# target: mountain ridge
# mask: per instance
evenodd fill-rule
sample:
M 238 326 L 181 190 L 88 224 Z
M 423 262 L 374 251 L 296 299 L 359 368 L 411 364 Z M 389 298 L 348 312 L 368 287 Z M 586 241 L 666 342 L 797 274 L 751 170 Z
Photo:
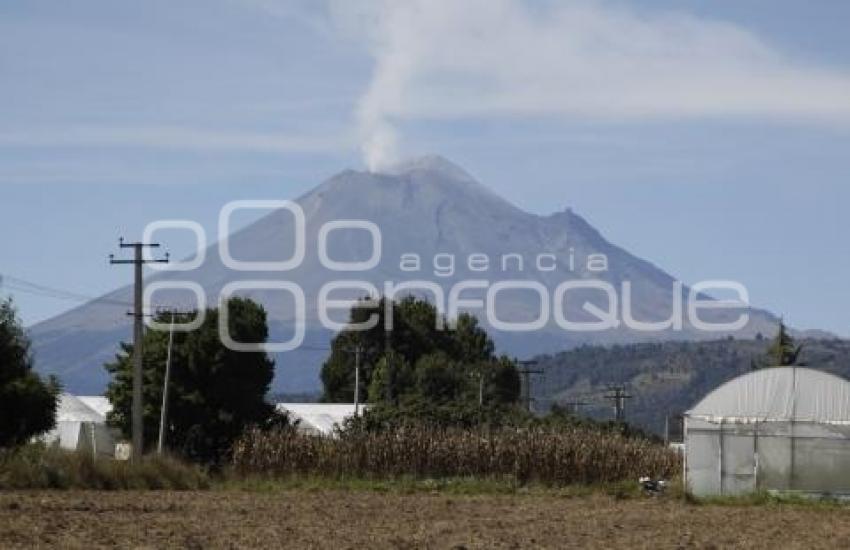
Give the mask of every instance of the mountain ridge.
M 300 285 L 308 299 L 307 318 L 309 342 L 327 341 L 331 332 L 318 325 L 315 298 L 324 284 L 340 276 L 323 268 L 315 248 L 321 226 L 330 221 L 350 219 L 373 220 L 382 233 L 382 263 L 367 273 L 343 274 L 343 278 L 360 278 L 382 288 L 383 282 L 426 277 L 446 288 L 466 279 L 482 279 L 482 273 L 469 268 L 469 255 L 486 255 L 494 266 L 485 276 L 534 280 L 551 290 L 561 281 L 596 277 L 616 286 L 629 279 L 635 286 L 634 314 L 639 319 L 658 320 L 670 315 L 672 275 L 610 242 L 583 217 L 568 209 L 543 216 L 524 211 L 492 191 L 459 166 L 438 155 L 414 159 L 390 169 L 390 173 L 346 170 L 334 175 L 295 200 L 304 211 L 307 251 L 303 263 L 284 277 Z M 72 376 L 71 389 L 96 390 L 105 380 L 101 365 L 117 348 L 117 342 L 130 339 L 130 324 L 120 303 L 131 301 L 131 287 L 122 287 L 96 300 L 32 327 L 34 346 L 42 372 Z M 699 335 L 689 328 L 682 333 L 636 334 L 621 329 L 593 335 L 566 334 L 549 323 L 544 330 L 526 334 L 492 332 L 500 352 L 521 356 L 554 352 L 584 343 L 610 343 L 670 339 L 716 338 L 719 334 Z M 291 215 L 284 211 L 274 211 L 229 236 L 229 246 L 239 261 L 268 261 L 286 259 L 295 248 L 287 237 L 295 233 Z M 153 273 L 147 281 L 165 281 L 189 278 L 201 284 L 208 297 L 215 298 L 225 284 L 238 279 L 270 280 L 272 274 L 260 272 L 233 272 L 219 259 L 217 244 L 210 245 L 203 265 L 191 273 Z M 275 382 L 275 391 L 314 390 L 318 383 L 319 353 L 278 355 L 279 375 Z M 357 261 L 369 256 L 372 242 L 363 231 L 341 232 L 328 242 L 328 254 L 338 261 Z M 249 294 L 267 307 L 274 338 L 281 338 L 293 321 L 285 303 L 271 292 L 256 291 Z M 536 304 L 531 300 L 506 294 L 500 318 L 516 321 L 534 319 Z M 752 309 L 750 326 L 735 335 L 749 338 L 774 326 L 778 319 L 767 311 Z M 611 268 L 603 273 L 590 272 L 585 264 L 589 255 L 606 254 Z M 400 268 L 399 259 L 405 254 L 419 254 L 425 267 L 413 274 Z M 554 270 L 532 270 L 536 254 L 555 256 Z M 505 255 L 517 254 L 523 256 L 523 270 L 501 270 Z M 454 263 L 451 275 L 443 275 L 433 265 L 452 254 Z M 586 312 L 577 307 L 567 310 L 578 319 L 587 318 Z M 177 300 L 177 294 L 164 292 L 163 299 Z M 96 382 L 85 384 L 86 375 Z

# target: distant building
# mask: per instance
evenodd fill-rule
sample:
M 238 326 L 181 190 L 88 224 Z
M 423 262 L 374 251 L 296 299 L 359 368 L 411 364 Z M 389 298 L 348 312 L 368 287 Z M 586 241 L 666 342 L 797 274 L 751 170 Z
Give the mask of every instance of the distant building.
M 333 435 L 336 427 L 342 427 L 345 421 L 355 415 L 355 407 L 353 403 L 281 403 L 276 405 L 278 411 L 288 413 L 291 419 L 297 422 L 298 431 L 305 434 L 329 436 Z M 360 415 L 364 412 L 368 405 L 360 404 Z
M 813 369 L 797 367 L 772 367 L 744 374 L 718 387 L 685 414 L 685 479 L 688 487 L 696 496 L 745 494 L 757 491 L 786 491 L 821 494 L 850 494 L 850 382 L 837 376 Z

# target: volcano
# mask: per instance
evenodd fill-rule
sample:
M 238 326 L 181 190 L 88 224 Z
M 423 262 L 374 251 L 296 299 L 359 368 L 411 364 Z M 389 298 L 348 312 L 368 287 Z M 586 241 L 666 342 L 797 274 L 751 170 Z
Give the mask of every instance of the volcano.
M 479 281 L 463 292 L 463 298 L 485 300 L 487 289 L 500 281 L 523 281 L 527 288 L 508 288 L 501 292 L 494 312 L 499 323 L 488 323 L 483 312 L 472 309 L 496 342 L 497 351 L 519 357 L 559 351 L 585 343 L 607 344 L 646 341 L 715 339 L 729 335 L 744 339 L 774 332 L 779 319 L 765 310 L 749 309 L 747 325 L 733 331 L 709 332 L 698 329 L 686 318 L 680 328 L 650 331 L 636 330 L 624 324 L 604 330 L 586 331 L 565 330 L 555 319 L 554 289 L 566 281 L 601 281 L 620 292 L 628 283 L 630 316 L 645 323 L 669 320 L 676 300 L 681 298 L 687 311 L 689 288 L 678 288 L 675 277 L 607 241 L 589 222 L 569 209 L 542 216 L 523 211 L 485 187 L 462 168 L 441 157 L 429 156 L 402 163 L 382 173 L 345 170 L 296 200 L 304 215 L 305 252 L 299 266 L 286 272 L 237 271 L 224 264 L 217 245 L 210 246 L 201 265 L 191 271 L 150 273 L 146 282 L 189 280 L 201 286 L 210 303 L 216 303 L 224 286 L 237 281 L 285 280 L 297 284 L 305 295 L 304 344 L 291 352 L 277 353 L 274 391 L 301 392 L 319 389 L 319 370 L 333 331 L 321 325 L 317 303 L 322 287 L 333 280 L 357 280 L 372 284 L 382 292 L 388 282 L 425 281 L 438 285 L 447 297 L 459 283 Z M 132 287 L 124 287 L 31 328 L 38 370 L 58 376 L 70 393 L 102 393 L 108 379 L 102 364 L 113 357 L 120 341 L 130 341 L 132 331 L 126 304 L 132 301 Z M 367 270 L 341 273 L 328 268 L 319 253 L 321 227 L 338 220 L 368 220 L 380 230 L 379 261 Z M 228 237 L 228 250 L 239 262 L 283 261 L 295 253 L 296 219 L 289 210 L 278 209 Z M 366 262 L 376 254 L 374 235 L 361 229 L 338 229 L 326 234 L 326 256 L 337 262 Z M 241 292 L 262 303 L 268 310 L 272 340 L 289 340 L 297 322 L 292 302 L 278 290 L 255 289 Z M 601 291 L 586 288 L 571 292 L 561 306 L 562 317 L 578 322 L 597 321 L 608 300 Z M 520 332 L 504 329 L 503 323 L 532 322 L 541 316 L 541 308 L 549 309 L 547 321 L 533 330 Z M 703 312 L 700 318 L 719 322 L 737 318 L 741 312 L 715 309 Z M 156 299 L 177 300 L 178 291 L 162 291 Z M 543 287 L 550 294 L 546 299 L 533 289 Z

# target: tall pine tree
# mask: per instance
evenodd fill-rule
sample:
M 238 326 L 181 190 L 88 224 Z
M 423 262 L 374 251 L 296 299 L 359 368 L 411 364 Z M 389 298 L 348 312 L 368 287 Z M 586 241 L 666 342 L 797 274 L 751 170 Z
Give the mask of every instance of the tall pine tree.
M 783 320 L 780 319 L 778 331 L 776 337 L 772 341 L 764 357 L 761 362 L 753 361 L 751 364 L 754 370 L 767 367 L 788 366 L 803 366 L 800 362 L 800 358 L 803 348 L 803 344 L 798 345 L 790 334 Z

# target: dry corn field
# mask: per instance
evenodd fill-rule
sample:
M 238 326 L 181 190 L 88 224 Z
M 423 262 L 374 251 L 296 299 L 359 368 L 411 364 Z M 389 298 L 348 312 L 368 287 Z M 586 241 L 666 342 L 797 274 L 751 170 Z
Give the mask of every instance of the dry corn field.
M 603 483 L 637 479 L 642 476 L 670 478 L 678 474 L 680 467 L 679 457 L 662 446 L 644 440 L 579 428 L 554 430 L 541 429 L 503 430 L 488 432 L 416 428 L 376 433 L 351 433 L 338 438 L 312 437 L 287 430 L 268 433 L 253 431 L 244 436 L 234 448 L 233 465 L 239 473 L 278 476 L 307 475 L 337 477 L 360 477 L 373 479 L 402 477 L 431 478 L 463 477 L 513 479 L 521 483 L 534 482 L 550 485 L 564 485 L 582 483 Z

